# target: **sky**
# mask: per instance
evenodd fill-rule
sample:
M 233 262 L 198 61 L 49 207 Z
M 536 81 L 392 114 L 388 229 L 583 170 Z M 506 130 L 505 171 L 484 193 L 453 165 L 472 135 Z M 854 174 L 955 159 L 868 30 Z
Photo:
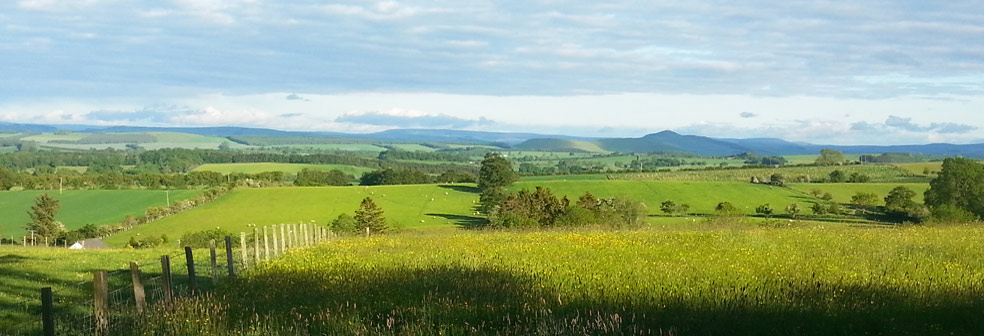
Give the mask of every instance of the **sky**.
M 13 0 L 0 2 L 0 122 L 66 124 L 170 126 L 241 126 L 314 131 L 371 132 L 395 128 L 443 128 L 608 137 L 633 137 L 669 129 L 682 133 L 729 138 L 772 137 L 823 144 L 984 143 L 984 3 L 977 1 L 535 1 L 441 1 L 101 0 Z

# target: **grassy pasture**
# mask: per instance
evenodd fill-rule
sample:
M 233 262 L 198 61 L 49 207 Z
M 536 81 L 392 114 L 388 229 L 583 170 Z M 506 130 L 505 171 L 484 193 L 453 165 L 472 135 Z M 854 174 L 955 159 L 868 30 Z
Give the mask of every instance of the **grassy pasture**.
M 713 214 L 718 202 L 726 201 L 731 203 L 745 214 L 754 214 L 754 208 L 767 202 L 775 208 L 783 208 L 787 205 L 794 203 L 804 204 L 815 199 L 789 189 L 746 183 L 690 182 L 590 181 L 565 182 L 561 181 L 522 181 L 512 186 L 509 190 L 532 189 L 538 186 L 549 188 L 557 196 L 565 195 L 574 202 L 587 191 L 601 198 L 619 196 L 625 196 L 645 203 L 650 214 L 661 214 L 659 207 L 663 201 L 671 200 L 677 203 L 689 203 L 691 213 L 706 214 Z
M 161 323 L 184 325 L 215 335 L 229 335 L 256 330 L 317 334 L 520 334 L 557 335 L 613 334 L 732 335 L 972 335 L 984 333 L 979 317 L 984 308 L 984 229 L 977 227 L 916 227 L 897 229 L 863 229 L 823 224 L 794 228 L 757 228 L 738 225 L 729 229 L 687 230 L 500 232 L 409 233 L 371 238 L 349 238 L 294 253 L 251 272 L 218 291 L 216 297 L 226 297 L 222 304 L 207 298 L 182 303 L 188 312 L 209 311 L 209 319 L 190 323 L 161 319 Z
M 45 133 L 37 134 L 24 137 L 20 140 L 31 141 L 41 143 L 46 143 L 50 141 L 57 141 L 61 140 L 66 141 L 76 141 L 81 139 L 91 134 L 86 133 L 75 133 L 63 134 Z
M 75 229 L 88 224 L 102 225 L 118 222 L 128 215 L 136 216 L 143 215 L 147 207 L 166 205 L 165 191 L 159 190 L 67 190 L 61 195 L 56 191 L 0 191 L 0 232 L 6 236 L 15 235 L 19 237 L 25 234 L 24 226 L 31 220 L 27 213 L 40 194 L 47 193 L 59 201 L 61 206 L 55 219 L 63 222 L 68 229 Z M 190 198 L 200 193 L 200 190 L 173 190 L 169 192 L 171 202 Z
M 533 176 L 524 176 L 519 179 L 524 182 L 547 181 L 586 181 L 605 180 L 609 180 L 609 176 L 606 174 L 575 174 L 571 175 L 555 175 Z
M 231 232 L 246 231 L 248 224 L 269 225 L 314 220 L 318 223 L 328 223 L 340 213 L 354 213 L 363 197 L 372 197 L 384 211 L 390 224 L 400 229 L 452 229 L 456 227 L 474 225 L 483 218 L 473 215 L 478 196 L 474 185 L 403 185 L 399 186 L 375 186 L 238 189 L 211 203 L 107 238 L 106 242 L 119 247 L 134 235 L 159 235 L 165 233 L 175 238 L 185 233 L 218 227 Z M 806 204 L 814 198 L 790 189 L 743 183 L 657 182 L 620 181 L 522 181 L 511 187 L 512 191 L 539 186 L 548 187 L 558 196 L 565 195 L 574 200 L 588 190 L 599 197 L 626 196 L 646 203 L 651 214 L 660 214 L 659 203 L 668 200 L 690 204 L 692 213 L 711 214 L 718 202 L 729 201 L 745 213 L 752 214 L 757 206 L 768 202 L 778 209 L 792 203 Z
M 924 172 L 927 168 L 930 172 L 930 175 L 933 175 L 938 172 L 942 169 L 942 162 L 924 162 L 922 163 L 913 163 L 897 164 L 895 165 L 913 174 L 918 175 L 925 175 Z
M 849 203 L 852 196 L 859 192 L 873 193 L 879 196 L 879 201 L 877 205 L 884 205 L 884 197 L 893 189 L 899 186 L 903 186 L 913 190 L 916 194 L 913 200 L 922 204 L 924 192 L 929 188 L 929 184 L 923 183 L 846 183 L 832 184 L 822 183 L 820 184 L 791 184 L 790 187 L 801 192 L 808 193 L 814 189 L 831 193 L 835 202 L 844 203 Z
M 223 143 L 228 143 L 231 148 L 246 148 L 250 146 L 238 144 L 221 137 L 207 136 L 186 133 L 164 132 L 147 132 L 145 133 L 119 133 L 122 134 L 145 134 L 155 137 L 156 141 L 148 143 L 144 143 L 138 144 L 142 147 L 150 150 L 164 148 L 189 148 L 214 149 Z M 32 135 L 23 139 L 38 142 L 47 147 L 84 150 L 92 148 L 101 149 L 111 148 L 118 149 L 124 149 L 127 143 L 83 144 L 50 143 L 51 141 L 60 140 L 75 141 L 80 140 L 93 134 L 87 133 L 81 133 L 59 134 L 46 133 L 38 135 Z
M 849 165 L 847 166 L 815 166 L 793 167 L 724 169 L 646 173 L 613 174 L 611 178 L 623 180 L 662 181 L 700 181 L 723 182 L 749 182 L 753 176 L 767 179 L 773 174 L 782 174 L 788 181 L 798 176 L 807 176 L 812 181 L 818 181 L 827 178 L 832 171 L 839 170 L 847 174 L 858 173 L 869 176 L 872 182 L 896 183 L 911 182 L 929 182 L 924 176 L 918 176 L 898 167 L 890 165 Z
M 110 289 L 120 288 L 130 282 L 129 262 L 137 260 L 146 278 L 160 274 L 159 256 L 167 254 L 172 255 L 172 270 L 179 285 L 184 285 L 187 272 L 183 258 L 184 252 L 177 249 L 122 249 L 100 250 L 71 250 L 60 248 L 21 247 L 5 245 L 0 247 L 0 280 L 4 281 L 0 289 L 0 333 L 23 323 L 39 322 L 38 312 L 40 305 L 39 292 L 41 287 L 52 287 L 56 300 L 56 306 L 60 315 L 71 309 L 91 310 L 91 307 L 81 303 L 92 299 L 92 270 L 105 270 L 110 272 Z M 195 250 L 198 271 L 206 274 L 207 259 L 200 256 L 207 256 L 208 252 L 204 250 Z M 201 278 L 200 282 L 207 285 L 207 278 Z
M 106 243 L 115 246 L 122 246 L 132 235 L 157 235 L 166 234 L 177 239 L 182 233 L 218 228 L 231 232 L 247 231 L 247 223 L 261 226 L 314 220 L 318 223 L 327 224 L 341 213 L 353 214 L 364 197 L 371 197 L 383 209 L 389 224 L 394 227 L 407 229 L 440 227 L 449 228 L 474 222 L 477 218 L 472 217 L 473 207 L 479 198 L 473 185 L 442 186 L 438 185 L 399 185 L 401 186 L 303 187 L 248 189 L 237 189 L 220 198 L 205 205 L 107 238 Z
M 374 152 L 381 152 L 387 150 L 385 148 L 371 144 L 362 144 L 340 143 L 338 144 L 297 144 L 285 145 L 267 146 L 270 147 L 284 147 L 308 149 L 321 150 L 357 151 Z
M 420 144 L 387 144 L 387 146 L 395 148 L 399 150 L 406 151 L 434 152 L 437 149 L 430 147 L 424 146 Z
M 811 164 L 815 163 L 817 158 L 819 158 L 819 154 L 811 154 L 807 155 L 786 155 L 782 156 L 787 160 L 789 164 Z M 844 154 L 844 159 L 851 161 L 856 161 L 860 160 L 860 156 L 863 154 Z
M 264 172 L 279 171 L 290 174 L 295 174 L 304 169 L 318 170 L 327 171 L 336 169 L 348 174 L 358 177 L 364 173 L 374 170 L 370 168 L 345 165 L 323 164 L 301 164 L 279 163 L 229 163 L 227 164 L 203 164 L 193 169 L 193 171 L 207 171 L 218 172 L 223 174 L 236 173 L 248 173 L 252 174 Z

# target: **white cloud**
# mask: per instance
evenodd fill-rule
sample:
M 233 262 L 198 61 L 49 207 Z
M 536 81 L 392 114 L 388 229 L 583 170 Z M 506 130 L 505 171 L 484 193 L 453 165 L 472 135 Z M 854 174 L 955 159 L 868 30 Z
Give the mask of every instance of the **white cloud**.
M 104 3 L 110 2 L 113 0 L 21 0 L 17 2 L 18 7 L 28 10 L 51 11 L 63 11 L 74 10 L 97 5 Z
M 201 125 L 219 126 L 228 125 L 263 125 L 268 123 L 275 117 L 266 112 L 255 110 L 225 111 L 209 106 L 202 110 L 195 113 L 173 116 L 170 121 L 178 124 Z

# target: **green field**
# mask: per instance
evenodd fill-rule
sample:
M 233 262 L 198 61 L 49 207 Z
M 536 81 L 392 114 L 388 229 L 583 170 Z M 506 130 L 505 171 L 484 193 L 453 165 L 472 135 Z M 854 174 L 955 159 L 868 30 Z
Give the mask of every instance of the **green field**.
M 928 169 L 930 171 L 930 175 L 934 174 L 938 172 L 942 169 L 942 162 L 924 162 L 922 163 L 915 163 L 897 164 L 895 165 L 913 174 L 920 175 L 927 175 L 923 173 Z
M 69 229 L 75 229 L 88 224 L 100 225 L 117 223 L 129 215 L 134 216 L 143 215 L 148 207 L 167 205 L 165 191 L 161 190 L 66 190 L 60 196 L 56 191 L 0 191 L 0 233 L 8 237 L 12 235 L 19 237 L 25 234 L 25 224 L 31 220 L 27 213 L 40 194 L 47 193 L 59 201 L 61 206 L 56 217 L 60 221 Z M 199 194 L 201 190 L 170 190 L 169 195 L 171 202 L 191 198 Z
M 40 134 L 32 135 L 20 139 L 26 141 L 31 141 L 41 143 L 46 143 L 50 141 L 55 141 L 59 140 L 68 141 L 76 141 L 81 139 L 91 134 L 83 133 L 57 134 L 52 133 L 44 133 Z
M 512 186 L 509 190 L 518 190 L 522 188 L 533 189 L 538 186 L 549 188 L 557 196 L 567 195 L 569 199 L 574 200 L 588 191 L 600 198 L 619 196 L 623 196 L 645 203 L 651 214 L 660 214 L 659 206 L 663 201 L 671 200 L 677 203 L 685 203 L 690 205 L 690 212 L 700 214 L 713 214 L 718 202 L 726 201 L 731 203 L 745 214 L 755 214 L 754 208 L 767 202 L 775 208 L 782 208 L 795 202 L 802 205 L 815 199 L 803 195 L 790 189 L 745 183 L 697 182 L 656 182 L 624 181 L 580 181 L 574 182 L 552 181 L 522 181 Z
M 524 176 L 519 179 L 524 182 L 545 181 L 582 181 L 605 180 L 609 180 L 609 176 L 605 174 L 573 174 L 569 175 L 555 175 L 533 176 Z
M 979 316 L 984 309 L 984 230 L 979 227 L 915 227 L 900 229 L 864 229 L 816 223 L 808 227 L 780 228 L 735 227 L 707 230 L 685 230 L 505 232 L 448 232 L 436 234 L 409 233 L 371 238 L 354 237 L 294 253 L 251 272 L 208 298 L 180 302 L 177 314 L 207 311 L 210 318 L 187 321 L 160 318 L 161 323 L 189 327 L 215 335 L 288 332 L 292 334 L 553 335 L 651 334 L 676 335 L 978 335 L 984 332 Z
M 119 246 L 135 235 L 155 235 L 166 234 L 177 237 L 184 233 L 218 227 L 230 232 L 247 231 L 247 224 L 270 225 L 314 220 L 318 223 L 327 223 L 341 213 L 353 213 L 363 197 L 372 197 L 384 211 L 391 225 L 403 229 L 451 229 L 457 226 L 469 226 L 480 222 L 482 218 L 473 214 L 478 197 L 473 185 L 404 185 L 400 186 L 237 189 L 222 198 L 199 208 L 182 213 L 109 237 L 107 243 Z M 667 200 L 691 205 L 690 212 L 700 214 L 712 214 L 718 202 L 729 201 L 745 214 L 753 214 L 756 206 L 769 202 L 778 209 L 792 203 L 804 204 L 816 199 L 790 189 L 742 183 L 603 181 L 586 181 L 522 181 L 509 188 L 514 191 L 524 188 L 532 189 L 538 186 L 548 187 L 558 196 L 565 195 L 574 200 L 588 191 L 599 197 L 625 196 L 645 203 L 653 215 L 660 214 L 659 204 Z
M 425 146 L 418 144 L 386 144 L 386 146 L 392 147 L 402 151 L 414 151 L 429 152 L 433 152 L 437 149 L 430 147 Z
M 300 144 L 268 146 L 269 147 L 283 147 L 303 149 L 324 150 L 353 151 L 380 152 L 385 151 L 386 148 L 370 144 L 361 144 L 341 143 L 339 144 Z
M 812 181 L 819 181 L 827 178 L 832 171 L 839 170 L 848 175 L 855 173 L 866 175 L 871 178 L 871 182 L 902 183 L 929 182 L 926 177 L 916 175 L 893 165 L 849 165 L 845 166 L 820 166 L 761 168 L 721 169 L 644 173 L 612 174 L 612 179 L 629 180 L 662 181 L 704 181 L 727 182 L 748 182 L 753 177 L 768 179 L 772 174 L 779 174 L 784 176 L 789 183 L 798 177 L 807 177 Z
M 817 158 L 819 158 L 819 154 L 810 154 L 808 155 L 785 155 L 781 157 L 785 158 L 788 162 L 788 164 L 811 164 L 815 163 Z M 863 154 L 844 154 L 844 159 L 851 161 L 856 161 L 860 160 L 860 156 Z
M 913 200 L 918 203 L 922 203 L 925 191 L 929 188 L 929 184 L 923 183 L 844 183 L 832 184 L 823 183 L 819 184 L 791 184 L 790 187 L 801 192 L 808 193 L 815 189 L 819 190 L 825 193 L 830 193 L 833 197 L 833 201 L 841 203 L 849 203 L 852 196 L 859 192 L 873 193 L 879 196 L 879 206 L 884 205 L 884 197 L 893 189 L 899 186 L 903 186 L 913 190 L 916 194 Z
M 372 197 L 384 211 L 389 224 L 394 227 L 405 229 L 442 227 L 453 228 L 457 225 L 468 225 L 477 219 L 472 214 L 478 196 L 473 185 L 440 186 L 436 185 L 398 185 L 400 186 L 304 187 L 250 189 L 236 189 L 221 198 L 203 206 L 109 237 L 106 242 L 114 246 L 121 246 L 132 236 L 140 234 L 147 236 L 166 234 L 179 238 L 183 233 L 218 228 L 231 232 L 247 231 L 249 223 L 261 226 L 314 220 L 318 223 L 328 223 L 341 213 L 353 214 L 364 197 Z
M 221 137 L 196 135 L 196 134 L 165 132 L 148 132 L 146 133 L 106 133 L 110 134 L 143 135 L 149 135 L 157 139 L 156 141 L 147 143 L 140 143 L 139 146 L 149 150 L 164 148 L 188 148 L 215 149 L 221 144 L 226 143 L 232 148 L 247 148 L 247 146 L 232 142 L 225 138 Z M 64 134 L 42 133 L 44 134 L 34 135 L 23 138 L 23 140 L 33 141 L 37 142 L 46 147 L 84 150 L 92 148 L 101 149 L 111 148 L 118 149 L 124 149 L 127 143 L 81 144 L 51 143 L 51 141 L 77 141 L 94 134 L 92 133 L 74 133 Z
M 370 168 L 345 165 L 321 164 L 301 164 L 279 163 L 230 163 L 226 164 L 204 164 L 196 167 L 192 171 L 210 171 L 224 174 L 235 173 L 243 173 L 254 174 L 263 172 L 280 171 L 289 174 L 295 174 L 304 169 L 318 170 L 327 171 L 336 169 L 353 176 L 358 177 L 364 173 L 374 170 Z
M 100 250 L 70 250 L 61 248 L 22 247 L 5 245 L 0 247 L 0 278 L 4 284 L 0 288 L 0 335 L 25 323 L 37 323 L 39 319 L 37 312 L 40 306 L 39 292 L 42 287 L 52 287 L 56 298 L 58 313 L 63 315 L 70 309 L 80 309 L 92 311 L 91 304 L 87 305 L 82 303 L 92 299 L 92 270 L 110 270 L 109 282 L 112 289 L 121 288 L 130 282 L 129 262 L 137 260 L 146 278 L 160 274 L 159 256 L 166 254 L 172 255 L 172 270 L 182 286 L 185 282 L 184 277 L 187 273 L 183 260 L 183 252 L 176 249 L 122 249 Z M 200 270 L 206 270 L 207 258 L 198 258 L 195 263 Z M 198 256 L 209 255 L 204 249 L 193 252 Z M 202 284 L 206 283 L 207 279 L 201 279 Z M 72 328 L 63 326 L 66 330 Z

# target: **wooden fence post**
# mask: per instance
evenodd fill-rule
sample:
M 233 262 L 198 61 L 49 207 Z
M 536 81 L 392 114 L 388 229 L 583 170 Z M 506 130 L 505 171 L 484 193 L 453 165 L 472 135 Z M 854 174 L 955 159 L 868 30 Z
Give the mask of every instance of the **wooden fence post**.
M 219 278 L 217 262 L 216 244 L 214 239 L 209 241 L 210 253 L 210 264 L 212 280 L 213 284 L 217 283 Z
M 287 244 L 288 240 L 285 233 L 285 229 L 284 224 L 280 224 L 281 247 L 280 254 L 283 254 L 287 249 Z
M 248 260 L 247 253 L 248 247 L 246 244 L 246 237 L 245 232 L 241 232 L 240 235 L 240 240 L 241 254 L 243 266 L 244 270 L 248 265 Z
M 108 286 L 107 271 L 93 271 L 93 287 L 94 291 L 93 300 L 93 311 L 95 322 L 95 335 L 104 335 L 108 334 L 109 317 L 108 312 L 109 308 L 108 303 Z
M 286 224 L 287 236 L 287 243 L 288 241 L 287 247 L 288 251 L 291 249 L 295 248 L 295 244 L 296 242 L 293 238 L 293 234 L 292 227 L 290 224 Z
M 136 308 L 137 313 L 143 313 L 146 306 L 146 296 L 142 276 L 138 263 L 135 261 L 131 261 L 130 266 L 132 285 L 135 300 Z
M 185 246 L 185 252 L 188 272 L 189 282 L 189 286 L 191 291 L 191 295 L 195 295 L 197 292 L 197 277 L 195 269 L 194 259 L 192 249 L 191 247 Z
M 272 233 L 272 234 L 273 251 L 272 252 L 274 256 L 279 255 L 280 253 L 277 235 L 277 227 L 275 226 L 271 229 Z
M 45 287 L 41 289 L 42 315 L 43 336 L 55 336 L 55 327 L 53 303 L 53 293 L 51 287 Z
M 260 261 L 260 252 L 259 245 L 260 241 L 259 240 L 258 229 L 254 226 L 253 230 L 254 244 L 254 259 L 255 263 L 254 264 L 258 265 Z
M 226 252 L 227 264 L 228 272 L 230 277 L 234 277 L 236 276 L 235 272 L 232 248 L 232 242 L 230 236 L 225 237 Z
M 264 256 L 264 260 L 269 261 L 270 257 L 269 244 L 268 230 L 267 226 L 263 226 L 263 232 Z
M 162 273 L 163 291 L 164 296 L 166 301 L 170 302 L 173 298 L 173 292 L 172 277 L 170 259 L 170 255 L 162 255 L 161 258 Z

